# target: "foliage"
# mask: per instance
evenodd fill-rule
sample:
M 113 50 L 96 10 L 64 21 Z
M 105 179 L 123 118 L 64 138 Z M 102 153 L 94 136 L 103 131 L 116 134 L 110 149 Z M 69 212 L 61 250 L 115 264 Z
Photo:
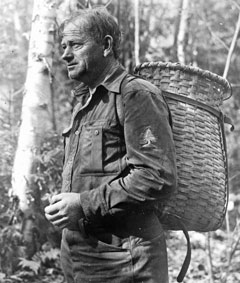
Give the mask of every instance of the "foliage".
M 6 225 L 5 227 L 0 230 L 0 259 L 1 257 L 0 266 L 0 272 L 4 273 L 8 275 L 12 274 L 16 269 L 18 261 L 18 256 L 23 256 L 24 254 L 24 249 L 22 241 L 22 234 L 19 226 L 17 225 Z
M 36 158 L 38 162 L 37 172 L 35 176 L 35 181 L 38 185 L 38 186 L 44 201 L 46 197 L 55 194 L 59 193 L 61 189 L 61 178 L 63 158 L 63 146 L 61 137 L 57 134 L 53 135 L 45 138 L 41 147 L 39 154 Z
M 41 266 L 41 261 L 29 260 L 28 260 L 24 258 L 18 258 L 20 259 L 19 266 L 23 268 L 24 269 L 28 269 L 32 271 L 33 271 L 34 274 L 37 275 Z
M 56 271 L 61 269 L 59 264 L 60 260 L 60 253 L 59 249 L 49 247 L 51 248 L 48 249 L 43 251 L 39 251 L 33 256 L 31 260 L 28 260 L 24 258 L 19 258 L 19 265 L 23 270 L 31 272 L 29 274 L 31 277 L 32 273 L 33 271 L 34 275 L 43 274 L 45 271 L 47 274 L 51 274 L 53 272 L 58 272 Z M 55 271 L 52 270 L 55 269 Z
M 239 273 L 240 269 L 239 262 L 240 249 L 239 220 L 233 231 L 228 234 L 222 230 L 218 230 L 210 233 L 205 233 L 189 232 L 192 246 L 192 259 L 187 273 L 184 282 L 189 283 L 195 282 L 200 283 L 212 282 L 213 283 L 231 283 L 240 282 Z M 182 233 L 183 232 L 171 232 L 167 238 L 169 262 L 169 268 L 170 282 L 175 282 L 185 256 L 186 250 L 186 242 Z
M 8 276 L 14 273 L 19 272 L 15 276 L 19 277 L 34 276 L 39 273 L 39 270 L 44 270 L 47 268 L 46 272 L 55 272 L 57 268 L 59 254 L 59 250 L 56 248 L 48 248 L 53 246 L 58 247 L 60 243 L 60 232 L 50 225 L 47 231 L 45 230 L 46 235 L 50 242 L 43 244 L 43 251 L 38 251 L 31 260 L 26 259 L 26 248 L 23 242 L 22 225 L 23 225 L 21 216 L 18 210 L 17 200 L 6 195 L 1 201 L 3 207 L 3 200 L 5 209 L 0 214 L 0 222 L 2 226 L 0 232 L 0 272 Z M 38 161 L 38 168 L 37 172 L 34 176 L 35 181 L 43 198 L 41 204 L 42 210 L 46 204 L 45 203 L 46 195 L 50 196 L 59 192 L 61 187 L 61 177 L 63 153 L 61 141 L 60 137 L 56 135 L 52 135 L 44 140 L 39 153 L 36 157 Z M 19 271 L 20 266 L 25 272 Z M 37 227 L 45 229 L 48 227 Z
M 52 268 L 50 263 L 53 261 L 57 261 L 59 251 L 55 249 L 46 250 L 46 243 L 44 252 L 39 252 L 30 260 L 26 259 L 26 248 L 23 242 L 22 225 L 24 225 L 18 206 L 17 198 L 8 197 L 7 190 L 10 185 L 10 177 L 3 179 L 4 175 L 0 180 L 1 181 L 2 189 L 5 193 L 1 199 L 1 203 L 2 209 L 0 215 L 0 221 L 1 225 L 0 234 L 0 272 L 8 276 L 14 273 L 18 270 L 18 263 L 20 257 L 20 265 L 23 269 L 30 268 L 30 273 L 33 272 L 33 276 L 40 267 L 48 265 Z M 40 192 L 43 197 L 47 194 L 51 195 L 60 191 L 61 185 L 61 178 L 63 151 L 60 136 L 53 135 L 50 137 L 45 139 L 42 145 L 39 153 L 36 157 L 38 161 L 38 168 L 37 172 L 34 176 L 35 182 L 38 186 Z M 57 230 L 49 224 L 48 230 L 45 230 L 46 237 L 56 248 L 60 243 L 60 235 L 58 230 Z M 18 276 L 31 276 L 25 270 L 22 274 L 20 270 Z M 42 227 L 38 221 L 39 229 L 46 229 L 47 227 Z M 45 204 L 41 202 L 42 209 L 44 208 Z M 47 272 L 51 272 L 50 268 Z
M 38 194 L 33 197 L 32 200 L 37 206 L 40 210 L 39 213 L 34 220 L 39 235 L 43 234 L 43 238 L 37 238 L 41 245 L 46 239 L 50 241 L 51 245 L 55 247 L 59 247 L 60 243 L 60 231 L 49 222 L 45 219 L 44 213 L 44 209 L 49 203 L 51 197 L 55 194 L 60 193 L 61 189 L 61 179 L 63 159 L 63 147 L 62 140 L 60 136 L 56 134 L 49 135 L 45 137 L 42 144 L 39 152 L 36 156 L 37 169 L 35 173 L 32 177 L 36 185 Z
M 22 238 L 23 238 L 19 212 L 17 208 L 17 200 L 9 198 L 9 190 L 11 186 L 11 173 L 15 150 L 17 145 L 17 137 L 20 118 L 25 76 L 27 69 L 27 57 L 29 32 L 31 28 L 32 1 L 24 1 L 2 0 L 0 6 L 2 13 L 0 29 L 2 37 L 0 48 L 0 69 L 2 75 L 0 79 L 1 88 L 0 93 L 0 190 L 1 194 L 0 209 L 0 281 L 13 282 L 38 282 L 54 282 L 63 279 L 59 269 L 58 247 L 60 239 L 59 232 L 52 227 L 42 227 L 49 241 L 43 245 L 39 242 L 37 253 L 30 259 L 26 259 Z M 238 56 L 240 45 L 238 40 L 232 60 L 229 72 L 228 79 L 233 85 L 233 94 L 231 99 L 224 103 L 223 109 L 226 114 L 232 118 L 235 125 L 235 130 L 232 134 L 226 126 L 228 150 L 230 185 L 230 189 L 235 208 L 230 215 L 230 230 L 227 234 L 223 229 L 211 234 L 211 250 L 213 261 L 213 282 L 239 282 L 239 224 L 236 220 L 236 213 L 239 214 L 240 196 L 239 190 L 240 184 L 240 151 L 239 144 L 240 118 L 239 111 L 240 107 L 239 88 L 240 57 Z M 186 53 L 187 63 L 196 65 L 203 69 L 207 69 L 220 75 L 223 73 L 228 50 L 232 39 L 239 10 L 236 1 L 221 0 L 199 1 L 195 0 L 191 2 Z M 51 72 L 53 76 L 53 100 L 56 123 L 56 132 L 45 138 L 40 150 L 36 156 L 37 166 L 37 172 L 32 176 L 39 191 L 39 199 L 41 210 L 47 204 L 48 198 L 60 191 L 63 153 L 62 139 L 59 134 L 68 123 L 74 99 L 70 91 L 74 84 L 68 80 L 64 65 L 60 58 L 61 54 L 59 43 L 55 43 L 54 66 Z M 173 52 L 174 36 L 177 29 L 176 17 L 180 14 L 178 1 L 169 1 L 147 0 L 140 2 L 140 38 L 141 42 L 140 55 L 141 61 L 175 61 Z M 134 14 L 133 1 L 129 0 L 122 1 L 118 0 L 109 1 L 91 0 L 92 4 L 108 4 L 108 9 L 117 19 L 120 25 L 123 36 L 120 61 L 130 72 L 134 66 Z M 203 244 L 199 241 L 193 240 L 193 259 L 185 282 L 210 282 L 211 270 L 206 236 Z M 173 233 L 168 240 L 170 264 L 170 279 L 175 278 L 184 257 L 185 250 L 181 236 Z M 59 10 L 57 22 L 61 21 L 64 14 L 71 12 L 73 8 L 68 1 L 58 1 L 66 7 L 64 13 Z M 77 1 L 79 6 L 83 7 L 86 0 Z M 50 241 L 50 248 L 45 249 Z
M 37 252 L 31 259 L 27 259 L 24 257 L 18 257 L 18 266 L 8 275 L 0 271 L 0 282 L 30 282 L 54 282 L 58 281 L 63 282 L 63 275 L 61 271 L 60 262 L 60 250 L 57 248 L 53 248 L 49 243 L 45 243 L 42 247 L 42 250 Z
M 3 16 L 0 19 L 0 29 L 2 37 L 1 44 L 1 53 L 0 68 L 2 76 L 1 75 L 1 80 L 6 79 L 14 84 L 18 84 L 19 85 L 24 83 L 24 73 L 20 70 L 26 69 L 27 57 L 27 35 L 29 31 L 31 19 L 30 13 L 32 5 L 31 1 L 27 1 L 27 3 L 19 2 L 8 0 L 2 0 L 0 5 Z M 30 17 L 24 17 L 25 14 L 29 15 Z M 13 64 L 16 68 L 11 68 Z M 10 17 L 7 15 L 11 15 Z

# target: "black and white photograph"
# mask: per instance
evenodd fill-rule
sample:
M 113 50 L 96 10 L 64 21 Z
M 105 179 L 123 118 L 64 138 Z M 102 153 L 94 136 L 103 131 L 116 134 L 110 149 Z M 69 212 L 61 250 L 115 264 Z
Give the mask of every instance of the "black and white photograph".
M 0 283 L 240 283 L 240 0 L 60 0 L 1 0 L 0 5 L 0 211 Z

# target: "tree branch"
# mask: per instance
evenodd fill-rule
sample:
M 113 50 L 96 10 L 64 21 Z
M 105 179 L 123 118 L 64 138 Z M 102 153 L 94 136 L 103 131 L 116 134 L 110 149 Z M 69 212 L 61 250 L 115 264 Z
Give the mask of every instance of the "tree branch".
M 209 24 L 207 23 L 207 19 L 203 16 L 199 14 L 201 13 L 198 13 L 199 16 L 206 25 L 206 27 L 213 38 L 215 38 L 228 52 L 229 50 L 229 48 L 221 38 L 219 38 L 211 28 Z
M 228 73 L 231 61 L 231 58 L 236 44 L 240 28 L 240 10 L 239 12 L 238 19 L 235 30 L 233 38 L 231 44 L 228 54 L 226 62 L 224 71 L 223 76 L 225 78 L 226 78 Z

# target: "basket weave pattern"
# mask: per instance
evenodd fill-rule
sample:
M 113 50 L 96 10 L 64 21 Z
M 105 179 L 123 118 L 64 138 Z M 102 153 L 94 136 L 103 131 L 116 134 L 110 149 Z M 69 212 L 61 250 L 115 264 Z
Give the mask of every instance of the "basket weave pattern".
M 178 180 L 178 187 L 176 191 L 168 200 L 164 200 L 159 206 L 159 210 L 164 213 L 171 214 L 179 216 L 189 231 L 193 230 L 202 232 L 215 230 L 220 227 L 225 216 L 227 201 L 228 182 L 227 177 L 227 164 L 226 151 L 224 139 L 223 127 L 218 117 L 206 110 L 198 107 L 197 105 L 187 103 L 182 101 L 181 97 L 184 96 L 200 102 L 219 110 L 223 102 L 227 97 L 230 89 L 228 82 L 222 78 L 210 72 L 195 68 L 172 63 L 153 62 L 155 63 L 144 63 L 136 67 L 135 73 L 150 81 L 161 89 L 165 95 L 167 101 L 172 114 L 173 122 L 173 135 L 175 144 L 177 160 Z M 175 223 L 171 223 L 171 219 L 163 218 L 164 229 L 177 230 L 181 229 Z M 173 98 L 168 93 L 178 95 Z

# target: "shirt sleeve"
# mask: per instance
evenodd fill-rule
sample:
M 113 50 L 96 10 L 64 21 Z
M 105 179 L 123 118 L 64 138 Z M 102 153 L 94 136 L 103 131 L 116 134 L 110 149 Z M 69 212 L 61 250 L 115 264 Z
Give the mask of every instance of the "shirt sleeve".
M 153 209 L 157 201 L 169 196 L 176 187 L 176 165 L 175 150 L 171 127 L 169 121 L 169 110 L 160 92 L 140 89 L 126 93 L 123 98 L 124 122 L 124 131 L 126 150 L 127 169 L 117 178 L 110 182 L 87 192 L 81 193 L 81 203 L 86 219 L 92 222 L 95 220 L 108 215 L 119 217 L 125 215 L 134 210 Z

